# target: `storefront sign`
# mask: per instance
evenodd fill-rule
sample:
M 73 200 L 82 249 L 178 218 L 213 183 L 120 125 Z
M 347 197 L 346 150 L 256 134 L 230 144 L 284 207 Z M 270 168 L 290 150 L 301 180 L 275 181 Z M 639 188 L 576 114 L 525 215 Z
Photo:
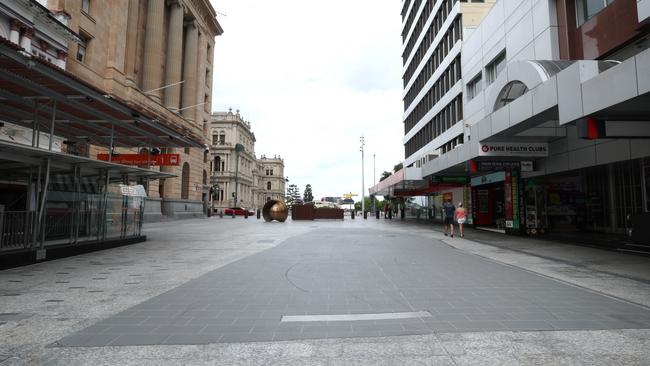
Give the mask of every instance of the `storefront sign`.
M 473 187 L 494 183 L 501 182 L 505 180 L 505 172 L 496 172 L 485 175 L 471 178 L 471 184 Z
M 513 172 L 511 179 L 512 195 L 512 206 L 513 204 L 512 210 L 513 224 L 512 228 L 517 229 L 519 228 L 520 220 L 519 215 L 520 207 L 519 196 L 520 198 L 519 192 L 520 188 L 519 187 L 519 175 L 517 172 Z
M 533 172 L 534 170 L 534 168 L 533 161 L 521 161 L 521 169 L 519 169 L 523 172 Z
M 477 161 L 477 171 L 490 171 L 509 170 L 513 170 L 520 169 L 521 165 L 520 161 L 500 161 L 497 160 L 493 161 Z
M 464 176 L 432 176 L 431 181 L 432 183 L 437 184 L 450 184 L 454 183 L 459 184 L 467 184 L 469 181 L 468 177 Z
M 519 143 L 501 142 L 486 142 L 479 144 L 479 156 L 503 156 L 526 157 L 544 157 L 548 156 L 548 143 L 539 143 L 523 142 Z
M 138 166 L 180 166 L 180 154 L 159 154 L 155 155 L 139 154 L 114 154 L 110 161 L 118 164 Z M 109 161 L 109 154 L 98 154 L 96 159 L 104 161 Z

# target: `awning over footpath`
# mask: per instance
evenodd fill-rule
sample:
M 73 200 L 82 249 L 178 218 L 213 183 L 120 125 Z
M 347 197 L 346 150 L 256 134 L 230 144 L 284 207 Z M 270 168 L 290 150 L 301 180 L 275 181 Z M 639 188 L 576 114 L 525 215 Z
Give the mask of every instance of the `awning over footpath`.
M 447 177 L 450 179 L 434 179 L 435 177 L 430 177 L 422 180 L 419 176 L 418 168 L 409 168 L 407 167 L 393 174 L 369 189 L 370 195 L 388 196 L 397 197 L 409 197 L 424 196 L 453 187 L 458 187 L 465 183 L 467 179 L 465 176 L 461 176 Z
M 80 177 L 92 179 L 105 177 L 107 173 L 111 183 L 122 182 L 126 180 L 135 180 L 172 178 L 177 175 L 146 169 L 101 161 L 92 159 L 13 143 L 0 140 L 0 176 L 2 180 L 20 181 L 29 177 L 31 167 L 36 167 L 42 164 L 48 159 L 50 160 L 50 175 L 70 174 L 75 168 L 79 169 Z
M 104 146 L 131 147 L 153 146 L 160 147 L 197 147 L 204 148 L 203 137 L 182 126 L 172 125 L 168 122 L 156 120 L 152 115 L 138 106 L 119 99 L 115 96 L 109 95 L 69 73 L 45 61 L 27 54 L 18 46 L 0 37 L 0 120 L 31 128 L 35 127 L 42 133 L 51 133 L 74 142 L 84 142 Z

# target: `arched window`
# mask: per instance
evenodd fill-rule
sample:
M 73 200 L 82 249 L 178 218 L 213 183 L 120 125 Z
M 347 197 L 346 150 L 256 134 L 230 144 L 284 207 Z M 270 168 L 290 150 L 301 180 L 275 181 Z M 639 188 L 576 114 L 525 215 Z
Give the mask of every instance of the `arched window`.
M 188 163 L 184 163 L 182 168 L 181 183 L 181 199 L 188 199 L 189 197 L 190 172 L 190 167 Z
M 215 161 L 214 168 L 217 172 L 221 171 L 221 158 L 222 157 L 219 156 L 215 157 Z
M 518 98 L 524 94 L 528 91 L 528 89 L 525 84 L 520 81 L 512 81 L 504 86 L 500 92 L 498 96 L 494 107 L 494 111 L 495 111 L 505 106 Z
M 205 170 L 203 170 L 203 180 L 202 184 L 205 185 L 207 185 L 207 171 Z
M 208 161 L 209 150 L 205 150 L 204 153 L 204 163 L 207 163 Z
M 271 190 L 272 184 L 269 180 L 267 183 L 267 190 Z

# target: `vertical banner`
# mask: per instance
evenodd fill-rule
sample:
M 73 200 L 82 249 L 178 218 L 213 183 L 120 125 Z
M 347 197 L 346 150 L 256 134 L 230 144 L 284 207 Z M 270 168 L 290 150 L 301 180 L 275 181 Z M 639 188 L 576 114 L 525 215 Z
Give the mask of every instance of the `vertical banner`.
M 524 206 L 520 204 L 520 189 L 519 172 L 513 171 L 511 176 L 512 196 L 512 209 L 513 229 L 520 229 L 520 209 Z
M 505 218 L 505 222 L 506 228 L 513 228 L 513 208 L 512 185 L 512 173 L 508 170 L 505 175 L 504 190 Z
M 477 205 L 476 202 L 477 200 L 476 193 L 469 185 L 470 194 L 472 202 L 471 207 L 472 205 L 472 211 L 470 211 L 470 215 L 471 223 L 474 227 L 476 224 L 476 219 L 477 215 L 476 210 Z

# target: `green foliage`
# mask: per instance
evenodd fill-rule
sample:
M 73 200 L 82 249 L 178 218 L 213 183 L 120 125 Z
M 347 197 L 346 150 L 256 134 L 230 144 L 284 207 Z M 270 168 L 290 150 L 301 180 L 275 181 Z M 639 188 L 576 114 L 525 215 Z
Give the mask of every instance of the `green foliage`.
M 403 164 L 401 163 L 398 164 L 393 167 L 393 170 L 395 173 L 399 171 L 403 168 Z
M 386 179 L 392 175 L 392 173 L 387 171 L 385 171 L 381 173 L 380 182 Z
M 286 198 L 287 205 L 291 206 L 294 202 L 295 201 L 300 199 L 300 195 L 298 186 L 294 184 L 290 184 L 287 189 L 287 193 Z
M 303 200 L 305 203 L 308 202 L 313 202 L 313 199 L 312 188 L 310 184 L 307 184 L 303 195 Z

